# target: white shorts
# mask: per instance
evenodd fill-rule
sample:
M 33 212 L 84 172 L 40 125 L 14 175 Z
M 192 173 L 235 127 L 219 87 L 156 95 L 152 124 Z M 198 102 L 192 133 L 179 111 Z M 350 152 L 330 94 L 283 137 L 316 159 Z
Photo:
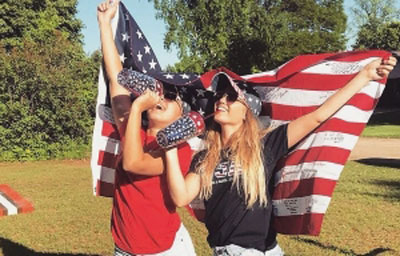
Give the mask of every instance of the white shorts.
M 284 254 L 283 250 L 282 250 L 278 244 L 273 248 L 269 250 L 264 252 L 254 249 L 252 249 L 244 248 L 234 244 L 229 244 L 231 245 L 224 246 L 220 246 L 213 248 L 213 256 L 283 256 Z
M 115 246 L 114 255 L 115 256 L 175 256 L 179 255 L 190 256 L 196 256 L 195 250 L 190 236 L 187 230 L 184 226 L 182 223 L 175 236 L 175 237 L 174 241 L 170 249 L 167 250 L 159 253 L 153 254 L 133 254 L 126 252 Z

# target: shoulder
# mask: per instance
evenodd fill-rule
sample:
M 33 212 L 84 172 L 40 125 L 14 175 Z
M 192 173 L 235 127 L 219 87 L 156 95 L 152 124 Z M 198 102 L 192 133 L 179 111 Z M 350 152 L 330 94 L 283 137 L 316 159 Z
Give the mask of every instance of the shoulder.
M 286 123 L 270 130 L 262 139 L 266 146 L 267 145 L 279 141 L 283 141 L 287 140 L 287 135 L 288 123 Z
M 272 161 L 275 161 L 279 159 L 288 153 L 288 139 L 287 132 L 288 124 L 284 124 L 276 128 L 268 133 L 263 139 L 263 149 L 264 157 Z

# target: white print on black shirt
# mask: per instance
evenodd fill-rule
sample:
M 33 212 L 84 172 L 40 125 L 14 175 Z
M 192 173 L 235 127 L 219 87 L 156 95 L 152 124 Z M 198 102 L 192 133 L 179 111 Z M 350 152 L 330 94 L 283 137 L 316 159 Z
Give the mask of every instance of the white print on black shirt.
M 234 162 L 228 161 L 224 161 L 219 163 L 214 172 L 214 176 L 212 184 L 218 184 L 222 183 L 231 182 L 233 179 L 235 169 L 235 165 Z M 242 168 L 238 167 L 239 174 L 241 173 L 241 169 Z

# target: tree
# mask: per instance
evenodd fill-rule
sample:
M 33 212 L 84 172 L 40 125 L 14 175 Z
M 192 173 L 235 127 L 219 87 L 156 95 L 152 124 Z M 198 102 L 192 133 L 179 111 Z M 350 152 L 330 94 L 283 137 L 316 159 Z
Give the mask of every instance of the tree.
M 0 41 L 6 49 L 10 49 L 15 46 L 21 46 L 23 38 L 30 38 L 35 41 L 40 40 L 42 41 L 53 35 L 54 29 L 63 33 L 72 41 L 81 41 L 82 35 L 79 33 L 83 25 L 75 16 L 77 12 L 77 0 L 8 0 L 0 4 Z
M 27 40 L 22 41 L 23 47 L 17 47 L 8 52 L 3 48 L 0 52 L 0 82 L 0 138 L 0 160 L 17 160 L 47 159 L 59 156 L 65 150 L 74 145 L 84 145 L 89 143 L 94 115 L 95 88 L 94 78 L 98 71 L 98 64 L 86 56 L 60 32 L 56 32 L 55 36 L 40 44 Z
M 393 0 L 357 0 L 357 7 L 353 8 L 353 12 L 360 27 L 354 44 L 352 49 L 379 49 L 391 51 L 400 51 L 400 21 L 398 20 L 400 17 L 400 10 L 395 7 Z M 389 80 L 377 107 L 388 108 L 400 106 L 400 90 L 398 85 L 399 79 L 394 80 Z
M 346 26 L 346 17 L 344 13 L 342 0 L 287 0 L 265 1 L 221 0 L 217 1 L 199 0 L 154 0 L 155 7 L 158 11 L 158 17 L 164 19 L 167 25 L 167 31 L 164 42 L 167 50 L 173 45 L 177 46 L 179 56 L 181 60 L 174 68 L 178 71 L 189 70 L 199 72 L 220 66 L 225 66 L 240 74 L 275 68 L 296 55 L 310 53 L 317 53 L 344 50 L 346 40 L 344 34 Z
M 80 156 L 74 152 L 81 150 L 88 145 L 91 138 L 95 108 L 96 78 L 100 61 L 100 55 L 97 51 L 90 57 L 86 56 L 82 47 L 80 30 L 81 22 L 75 18 L 77 1 L 48 1 L 25 0 L 15 1 L 11 0 L 0 4 L 1 20 L 2 25 L 0 31 L 0 160 L 19 160 L 46 159 L 64 156 L 66 151 L 70 151 L 73 157 Z
M 394 0 L 356 0 L 357 6 L 352 9 L 359 28 L 357 35 L 355 44 L 352 47 L 356 49 L 375 49 L 396 50 L 400 50 L 400 43 L 399 39 L 400 35 L 400 23 L 396 19 L 400 18 L 400 10 L 395 7 Z
M 375 28 L 373 25 L 367 24 L 363 25 L 359 31 L 355 44 L 352 46 L 356 49 L 381 49 L 391 51 L 395 51 L 400 49 L 400 22 L 387 22 L 389 23 L 382 24 Z
M 376 29 L 381 25 L 395 20 L 399 18 L 400 14 L 399 10 L 395 6 L 395 0 L 355 0 L 356 7 L 351 8 L 354 15 L 356 23 L 360 28 L 369 23 L 369 28 Z

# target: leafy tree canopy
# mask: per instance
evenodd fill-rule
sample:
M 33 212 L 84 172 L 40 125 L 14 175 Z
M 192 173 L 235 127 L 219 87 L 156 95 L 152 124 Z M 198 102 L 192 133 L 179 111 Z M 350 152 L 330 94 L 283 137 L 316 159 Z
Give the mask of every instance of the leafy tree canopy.
M 351 8 L 354 15 L 356 23 L 360 28 L 367 24 L 372 28 L 376 28 L 380 25 L 393 21 L 400 18 L 400 11 L 395 6 L 395 0 L 355 0 L 355 7 Z
M 400 22 L 391 22 L 380 25 L 376 28 L 369 24 L 366 24 L 359 30 L 357 39 L 353 47 L 356 49 L 381 49 L 391 51 L 400 51 Z
M 275 68 L 296 55 L 310 53 L 317 53 L 344 50 L 346 41 L 344 34 L 346 27 L 346 16 L 344 12 L 342 0 L 285 0 L 265 1 L 221 0 L 217 1 L 201 0 L 153 0 L 155 7 L 158 11 L 158 17 L 164 19 L 167 25 L 167 31 L 164 42 L 167 50 L 176 45 L 181 61 L 174 66 L 176 71 L 189 70 L 199 72 L 220 66 L 225 66 L 240 74 Z
M 395 7 L 394 0 L 356 0 L 356 6 L 352 10 L 355 15 L 359 28 L 355 44 L 352 47 L 356 49 L 375 49 L 396 50 L 400 50 L 400 10 Z
M 66 150 L 75 151 L 80 151 L 83 145 L 88 145 L 91 135 L 95 108 L 96 78 L 101 57 L 97 51 L 90 58 L 85 54 L 82 46 L 80 30 L 82 26 L 81 22 L 75 17 L 77 1 L 73 0 L 66 1 L 56 0 L 9 0 L 0 4 L 0 145 L 0 160 L 22 160 L 45 159 L 57 157 L 62 157 Z
M 81 41 L 81 37 L 80 31 L 83 25 L 81 21 L 75 17 L 77 10 L 77 0 L 9 0 L 0 3 L 0 42 L 8 49 L 15 46 L 20 46 L 24 38 L 30 38 L 36 41 L 40 40 L 42 41 L 53 35 L 53 31 L 57 30 L 63 33 L 72 41 Z

